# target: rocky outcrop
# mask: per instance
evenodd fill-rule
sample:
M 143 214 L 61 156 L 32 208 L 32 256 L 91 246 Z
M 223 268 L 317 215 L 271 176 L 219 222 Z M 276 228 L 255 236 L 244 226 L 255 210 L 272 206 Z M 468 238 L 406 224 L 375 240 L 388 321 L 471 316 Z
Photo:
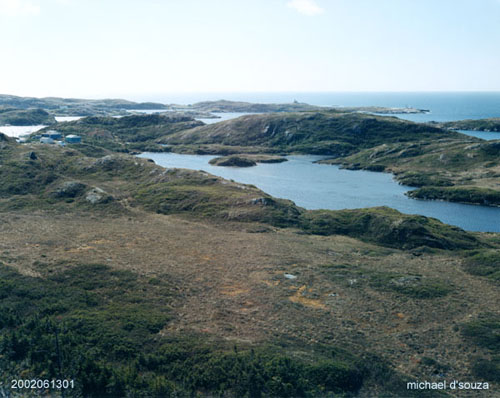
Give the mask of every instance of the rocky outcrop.
M 86 185 L 80 182 L 76 181 L 68 181 L 63 183 L 53 192 L 53 196 L 57 198 L 73 198 L 82 194 L 86 187 Z
M 98 204 L 107 203 L 113 200 L 113 197 L 99 187 L 95 187 L 86 193 L 85 198 L 86 201 L 93 205 Z

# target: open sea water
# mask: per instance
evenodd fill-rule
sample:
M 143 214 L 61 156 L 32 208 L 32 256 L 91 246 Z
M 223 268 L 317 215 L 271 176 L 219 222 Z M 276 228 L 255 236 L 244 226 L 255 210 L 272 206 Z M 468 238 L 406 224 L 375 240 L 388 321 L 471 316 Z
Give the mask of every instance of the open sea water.
M 295 101 L 321 106 L 373 106 L 396 107 L 409 107 L 429 110 L 430 114 L 406 115 L 400 115 L 399 117 L 419 122 L 428 121 L 449 121 L 465 119 L 477 119 L 493 117 L 500 117 L 500 92 L 302 92 L 268 93 L 207 93 L 185 94 L 166 94 L 145 96 L 135 99 L 145 101 L 154 101 L 164 103 L 190 104 L 201 101 L 225 99 L 230 100 L 260 103 L 289 103 Z

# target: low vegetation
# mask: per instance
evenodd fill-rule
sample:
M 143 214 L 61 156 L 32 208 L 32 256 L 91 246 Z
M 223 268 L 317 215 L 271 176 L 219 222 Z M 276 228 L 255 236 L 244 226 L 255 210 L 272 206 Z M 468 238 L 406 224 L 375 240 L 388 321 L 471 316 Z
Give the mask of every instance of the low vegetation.
M 500 281 L 500 252 L 497 250 L 485 250 L 481 251 L 472 251 L 469 256 L 465 261 L 465 270 L 473 275 L 482 276 L 489 278 L 496 282 Z
M 486 349 L 489 355 L 480 355 L 473 358 L 473 362 L 472 369 L 475 375 L 485 380 L 500 382 L 500 318 L 497 314 L 487 313 L 482 313 L 478 318 L 463 325 L 462 329 L 462 333 L 465 339 L 471 341 L 478 346 Z
M 406 296 L 416 299 L 432 299 L 446 296 L 454 290 L 453 287 L 441 280 L 434 278 L 428 278 L 422 275 L 416 274 L 406 274 L 399 272 L 376 271 L 367 267 L 348 265 L 327 265 L 325 268 L 325 274 L 334 281 L 343 281 L 347 287 L 355 289 L 362 289 L 366 287 L 387 292 L 392 292 L 399 295 Z
M 422 216 L 405 215 L 395 210 L 386 207 L 333 211 L 322 210 L 308 211 L 301 216 L 301 224 L 305 231 L 316 234 L 328 235 L 335 234 L 342 234 L 362 239 L 386 246 L 404 249 L 412 249 L 422 246 L 451 250 L 473 248 L 481 245 L 475 236 L 460 229 L 442 223 L 438 220 Z
M 59 272 L 41 263 L 37 266 L 46 274 L 44 278 L 25 277 L 0 264 L 0 296 L 2 300 L 0 307 L 0 361 L 4 376 L 21 374 L 30 379 L 34 377 L 74 379 L 78 380 L 76 390 L 71 391 L 71 397 L 80 394 L 89 397 L 116 397 L 131 394 L 164 397 L 174 393 L 178 396 L 190 396 L 193 392 L 233 393 L 237 396 L 302 397 L 357 391 L 361 386 L 365 375 L 361 362 L 346 354 L 309 363 L 281 355 L 272 347 L 261 349 L 239 348 L 224 343 L 208 344 L 199 336 L 182 336 L 160 339 L 157 334 L 170 320 L 169 297 L 174 291 L 169 281 L 140 278 L 133 273 L 113 270 L 107 266 L 95 264 L 86 265 L 58 264 Z

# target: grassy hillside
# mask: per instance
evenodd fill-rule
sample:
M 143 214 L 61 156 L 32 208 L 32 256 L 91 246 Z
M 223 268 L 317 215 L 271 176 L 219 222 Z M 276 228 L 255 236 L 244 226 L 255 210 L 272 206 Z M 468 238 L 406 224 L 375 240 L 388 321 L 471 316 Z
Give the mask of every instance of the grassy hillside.
M 324 397 L 344 396 L 431 397 L 442 395 L 431 392 L 407 394 L 405 380 L 422 379 L 439 380 L 438 373 L 446 373 L 446 377 L 467 379 L 473 371 L 474 377 L 495 383 L 496 349 L 489 336 L 497 330 L 491 301 L 498 297 L 498 288 L 485 261 L 500 248 L 497 235 L 469 233 L 424 217 L 407 216 L 386 208 L 345 211 L 306 211 L 285 200 L 272 198 L 254 187 L 224 180 L 202 172 L 161 168 L 148 160 L 114 153 L 88 157 L 76 149 L 36 144 L 20 145 L 0 135 L 0 232 L 2 239 L 0 258 L 0 361 L 4 386 L 13 378 L 74 378 L 78 386 L 66 396 L 103 397 L 135 396 Z
M 182 145 L 194 148 L 204 147 L 212 145 L 222 145 L 228 147 L 248 147 L 251 153 L 257 149 L 263 152 L 284 153 L 297 153 L 320 154 L 342 156 L 383 143 L 396 142 L 405 142 L 423 139 L 438 139 L 452 136 L 456 133 L 450 133 L 436 128 L 405 121 L 395 118 L 356 113 L 331 112 L 308 112 L 279 114 L 249 115 L 223 122 L 199 127 L 164 137 L 161 142 L 171 145 Z
M 45 111 L 41 109 L 29 109 L 25 110 L 7 107 L 0 107 L 0 125 L 26 126 L 33 125 L 50 125 L 56 122 L 55 118 L 51 115 Z

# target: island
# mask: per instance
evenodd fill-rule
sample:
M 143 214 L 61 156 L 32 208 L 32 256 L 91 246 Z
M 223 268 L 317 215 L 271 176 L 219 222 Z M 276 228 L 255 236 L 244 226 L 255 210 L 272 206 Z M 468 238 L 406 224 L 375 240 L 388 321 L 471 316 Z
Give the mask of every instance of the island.
M 285 162 L 288 160 L 284 157 L 268 155 L 257 155 L 247 154 L 245 155 L 234 155 L 219 157 L 210 160 L 209 163 L 216 166 L 244 167 L 250 167 L 255 166 L 259 163 L 280 163 Z
M 399 108 L 368 106 L 351 107 L 331 106 L 317 106 L 295 101 L 291 103 L 254 103 L 238 101 L 218 100 L 216 101 L 206 101 L 200 102 L 190 105 L 185 105 L 171 104 L 168 106 L 172 109 L 188 111 L 197 111 L 223 113 L 231 112 L 242 113 L 264 113 L 287 112 L 319 111 L 324 110 L 337 110 L 341 112 L 358 112 L 382 114 L 413 114 L 428 113 L 428 110 L 407 107 L 405 108 Z

